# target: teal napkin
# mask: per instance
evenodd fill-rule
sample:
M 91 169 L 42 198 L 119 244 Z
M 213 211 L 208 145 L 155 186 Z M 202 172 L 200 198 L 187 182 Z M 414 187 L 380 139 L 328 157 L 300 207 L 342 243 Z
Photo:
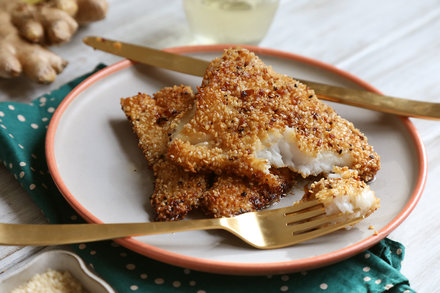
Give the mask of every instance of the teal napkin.
M 145 257 L 118 245 L 112 241 L 105 241 L 73 245 L 74 250 L 102 277 L 119 292 L 188 292 L 203 293 L 226 292 L 390 292 L 415 292 L 409 286 L 407 278 L 400 273 L 401 264 L 404 257 L 404 245 L 389 239 L 384 239 L 372 248 L 349 259 L 323 268 L 292 274 L 260 276 L 234 276 L 205 273 L 169 265 Z M 78 78 L 49 93 L 39 97 L 29 104 L 6 102 L 0 103 L 0 161 L 9 170 L 40 208 L 51 223 L 78 223 L 83 221 L 64 199 L 53 182 L 47 167 L 44 150 L 45 135 L 49 121 L 56 108 L 66 95 L 77 85 L 91 74 L 106 66 L 98 65 L 94 71 Z

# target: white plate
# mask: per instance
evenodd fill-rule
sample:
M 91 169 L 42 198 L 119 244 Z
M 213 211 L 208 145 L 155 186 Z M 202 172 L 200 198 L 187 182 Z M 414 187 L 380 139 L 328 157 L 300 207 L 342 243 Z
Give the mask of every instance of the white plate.
M 177 84 L 200 85 L 200 78 L 132 63 L 126 60 L 100 71 L 73 90 L 56 111 L 49 127 L 47 138 L 47 158 L 50 171 L 60 190 L 70 204 L 88 221 L 109 223 L 150 221 L 148 203 L 152 188 L 152 179 L 145 160 L 137 146 L 137 141 L 120 107 L 120 98 L 135 95 L 139 92 L 153 93 L 163 87 Z M 382 168 L 371 185 L 381 199 L 381 208 L 351 231 L 341 231 L 288 248 L 272 250 L 255 250 L 225 232 L 219 231 L 198 231 L 123 239 L 117 242 L 135 251 L 161 261 L 198 270 L 232 274 L 257 274 L 290 272 L 322 266 L 341 260 L 360 252 L 376 243 L 387 235 L 405 219 L 414 207 L 421 195 L 426 177 L 426 158 L 423 145 L 410 120 L 352 107 L 333 104 L 335 110 L 364 132 L 381 158 Z M 350 87 L 361 87 L 374 91 L 372 87 L 355 77 L 320 62 L 284 52 L 254 47 L 249 47 L 268 64 L 278 71 L 296 77 Z M 221 55 L 221 46 L 176 47 L 173 51 L 207 59 Z M 295 196 L 286 197 L 278 206 L 290 204 L 302 196 L 297 192 Z M 377 235 L 367 228 L 374 225 Z
M 102 293 L 116 293 L 105 281 L 89 270 L 89 269 L 81 258 L 75 254 L 71 252 L 63 250 L 51 250 L 39 254 L 18 270 L 9 275 L 7 271 L 8 276 L 0 282 L 0 293 L 8 293 L 27 282 L 28 281 L 37 274 L 42 274 L 46 272 L 50 269 L 63 272 L 68 271 L 82 286 L 87 292 Z

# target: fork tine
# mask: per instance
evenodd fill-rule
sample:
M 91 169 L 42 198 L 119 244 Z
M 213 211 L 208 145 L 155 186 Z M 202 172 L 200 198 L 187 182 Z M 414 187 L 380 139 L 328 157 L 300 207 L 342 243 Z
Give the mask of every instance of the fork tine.
M 318 200 L 313 200 L 309 201 L 306 201 L 294 204 L 294 205 L 287 207 L 284 208 L 284 212 L 286 215 L 306 209 L 311 208 L 315 206 L 319 206 L 319 205 L 323 206 L 321 202 Z
M 290 225 L 294 225 L 292 224 L 298 225 L 300 224 L 294 224 L 297 222 L 312 218 L 317 216 L 324 215 L 325 215 L 325 210 L 322 206 L 322 208 L 316 209 L 310 210 L 312 211 L 308 211 L 297 213 L 292 213 L 286 214 L 286 219 L 288 223 L 286 224 Z
M 318 229 L 308 232 L 296 234 L 293 235 L 292 241 L 289 241 L 288 245 L 292 245 L 309 240 L 315 238 L 325 235 L 338 230 L 347 226 L 356 224 L 364 218 L 363 216 L 352 219 L 349 219 L 343 222 L 334 224 Z M 286 245 L 287 247 L 287 242 Z
M 320 217 L 301 223 L 295 223 L 289 222 L 288 224 L 289 228 L 288 231 L 294 233 L 306 231 L 316 228 L 317 228 L 325 224 L 332 224 L 337 223 L 336 221 L 339 217 L 339 219 L 343 216 L 343 212 L 338 214 L 330 215 L 331 216 Z

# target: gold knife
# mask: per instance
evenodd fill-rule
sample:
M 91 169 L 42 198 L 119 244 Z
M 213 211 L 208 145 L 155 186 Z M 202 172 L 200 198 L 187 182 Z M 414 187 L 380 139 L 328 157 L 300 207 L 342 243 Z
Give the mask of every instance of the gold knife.
M 334 86 L 305 80 L 297 79 L 311 87 L 319 98 L 334 102 L 368 109 L 393 114 L 410 117 L 436 120 L 440 120 L 440 103 L 436 103 L 412 100 L 388 96 L 383 95 L 363 90 L 358 90 Z M 85 44 L 97 49 L 132 60 L 136 62 L 197 76 L 203 76 L 209 63 L 208 61 L 203 60 L 187 56 L 167 52 L 160 50 L 132 44 L 107 39 L 100 37 L 85 37 L 83 40 Z

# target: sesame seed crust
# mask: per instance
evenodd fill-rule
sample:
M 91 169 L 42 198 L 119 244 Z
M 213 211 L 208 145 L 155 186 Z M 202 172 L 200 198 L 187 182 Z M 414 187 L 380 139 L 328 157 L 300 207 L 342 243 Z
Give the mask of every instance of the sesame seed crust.
M 205 214 L 216 218 L 234 216 L 239 214 L 263 209 L 275 202 L 279 201 L 281 197 L 285 195 L 294 185 L 296 175 L 287 168 L 281 168 L 283 169 L 271 170 L 281 183 L 279 187 L 276 191 L 272 191 L 268 186 L 262 186 L 245 178 L 236 177 L 224 175 L 218 176 L 212 187 L 207 191 L 201 199 L 201 206 Z
M 190 211 L 199 207 L 199 203 L 208 187 L 207 177 L 202 174 L 191 173 L 185 171 L 179 166 L 167 159 L 160 159 L 154 164 L 153 169 L 155 178 L 153 194 L 150 199 L 150 203 L 153 211 L 155 221 L 170 221 L 183 219 Z
M 349 168 L 357 170 L 362 179 L 367 181 L 373 179 L 380 166 L 380 157 L 367 142 L 367 138 L 348 121 L 342 118 L 329 106 L 318 99 L 312 89 L 288 76 L 277 73 L 269 66 L 265 65 L 255 54 L 245 49 L 236 48 L 225 50 L 223 56 L 212 61 L 208 68 L 196 95 L 196 106 L 193 117 L 174 138 L 169 147 L 168 156 L 172 160 L 190 172 L 209 171 L 221 174 L 225 173 L 247 177 L 274 188 L 280 184 L 279 179 L 268 171 L 270 167 L 267 161 L 256 156 L 257 145 L 273 131 L 281 132 L 288 127 L 294 129 L 299 150 L 313 156 L 325 151 L 330 151 L 339 156 L 350 155 L 350 163 Z
M 181 220 L 192 210 L 199 208 L 208 216 L 213 217 L 231 216 L 264 208 L 271 203 L 280 199 L 283 194 L 293 185 L 295 174 L 286 169 L 282 170 L 274 169 L 270 171 L 280 183 L 279 187 L 269 191 L 267 186 L 251 182 L 247 178 L 237 177 L 233 178 L 225 174 L 219 176 L 205 172 L 188 172 L 167 157 L 168 146 L 170 138 L 187 114 L 193 107 L 195 102 L 194 94 L 190 88 L 183 85 L 163 88 L 152 96 L 140 93 L 135 96 L 121 99 L 121 105 L 138 139 L 138 144 L 154 174 L 154 189 L 150 199 L 154 221 L 166 221 Z
M 131 124 L 132 128 L 138 139 L 138 146 L 143 152 L 149 166 L 153 171 L 155 180 L 153 193 L 150 199 L 154 220 L 159 221 L 182 219 L 193 209 L 198 207 L 200 198 L 207 187 L 206 177 L 203 175 L 186 172 L 179 166 L 169 160 L 166 156 L 170 136 L 181 120 L 194 104 L 194 95 L 192 89 L 187 86 L 166 87 L 155 93 L 153 97 L 140 93 L 133 97 L 121 99 L 121 107 Z
M 181 86 L 166 87 L 156 93 L 152 97 L 144 93 L 140 93 L 134 97 L 121 99 L 121 106 L 133 129 L 139 140 L 139 146 L 147 159 L 150 167 L 160 158 L 164 156 L 167 152 L 170 136 L 173 132 L 186 113 L 191 110 L 194 105 L 194 95 L 191 87 L 180 85 Z

